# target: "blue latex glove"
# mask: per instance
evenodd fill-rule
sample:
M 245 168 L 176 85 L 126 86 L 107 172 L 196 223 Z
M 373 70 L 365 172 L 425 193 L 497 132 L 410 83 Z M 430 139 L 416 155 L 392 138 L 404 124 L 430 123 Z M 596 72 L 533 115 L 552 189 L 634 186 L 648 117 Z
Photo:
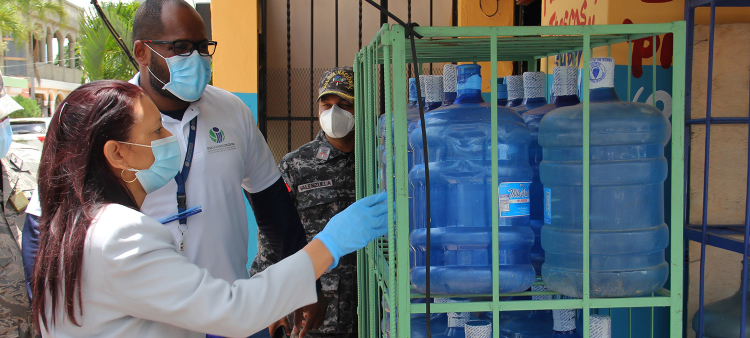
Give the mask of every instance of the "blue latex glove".
M 314 237 L 320 240 L 327 248 L 334 258 L 334 262 L 329 269 L 336 267 L 341 257 L 364 247 L 372 240 L 387 234 L 387 194 L 383 192 L 360 199 L 332 218 L 321 232 Z

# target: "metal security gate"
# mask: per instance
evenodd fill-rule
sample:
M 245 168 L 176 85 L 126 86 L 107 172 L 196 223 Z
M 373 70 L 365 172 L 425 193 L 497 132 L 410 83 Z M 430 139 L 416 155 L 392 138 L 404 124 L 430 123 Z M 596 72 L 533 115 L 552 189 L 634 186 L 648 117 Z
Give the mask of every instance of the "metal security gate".
M 354 54 L 362 48 L 363 29 L 368 40 L 388 19 L 386 15 L 378 13 L 379 21 L 377 27 L 367 27 L 368 22 L 372 26 L 372 20 L 363 23 L 363 13 L 374 9 L 362 0 L 354 1 L 327 0 L 323 1 L 304 0 L 282 1 L 259 0 L 258 79 L 258 126 L 266 139 L 277 162 L 286 154 L 313 139 L 320 129 L 315 102 L 320 77 L 329 67 L 322 68 L 318 66 L 323 60 L 332 66 L 343 66 L 352 64 Z M 429 21 L 423 16 L 422 26 L 433 25 L 433 0 L 423 1 L 412 7 L 412 0 L 407 0 L 404 14 L 429 13 Z M 321 31 L 326 31 L 325 38 L 333 40 L 335 52 L 324 60 L 318 48 L 310 48 L 320 42 Z M 455 25 L 457 21 L 457 0 L 450 0 L 451 12 L 450 23 Z M 427 66 L 426 74 L 442 74 L 442 64 L 434 64 L 434 71 Z M 389 8 L 389 0 L 378 0 L 379 4 L 385 8 Z M 391 0 L 391 8 L 404 4 Z M 347 44 L 351 45 L 351 52 L 342 47 Z M 356 50 L 353 44 L 356 25 Z M 436 19 L 435 25 L 447 24 Z

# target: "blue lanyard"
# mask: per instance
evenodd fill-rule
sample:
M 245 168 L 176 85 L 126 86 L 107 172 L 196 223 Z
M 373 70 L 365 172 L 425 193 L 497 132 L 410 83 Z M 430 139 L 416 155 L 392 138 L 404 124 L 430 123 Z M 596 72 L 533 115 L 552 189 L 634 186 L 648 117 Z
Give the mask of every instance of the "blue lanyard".
M 196 214 L 202 212 L 201 206 L 197 206 L 187 209 L 186 211 L 169 216 L 158 220 L 159 223 L 166 224 L 172 222 L 172 221 L 185 219 L 188 217 Z
M 197 123 L 197 115 L 190 122 L 188 142 L 185 159 L 181 171 L 174 177 L 177 184 L 177 197 L 178 215 L 186 215 L 179 218 L 179 224 L 186 224 L 188 215 L 185 214 L 187 210 L 186 201 L 186 192 L 185 183 L 188 177 L 192 161 L 194 151 Z

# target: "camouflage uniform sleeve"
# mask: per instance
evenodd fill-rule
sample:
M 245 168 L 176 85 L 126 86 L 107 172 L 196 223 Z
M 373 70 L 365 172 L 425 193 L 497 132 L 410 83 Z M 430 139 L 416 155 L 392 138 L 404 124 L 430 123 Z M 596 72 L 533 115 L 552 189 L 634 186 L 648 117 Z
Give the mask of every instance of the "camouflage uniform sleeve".
M 279 162 L 278 167 L 279 170 L 283 179 L 287 185 L 290 191 L 289 191 L 293 201 L 298 209 L 297 188 L 297 181 L 295 177 L 293 168 L 290 164 L 291 159 L 287 159 L 286 157 Z
M 270 266 L 278 262 L 279 260 L 277 256 L 273 251 L 267 240 L 266 236 L 262 231 L 258 231 L 257 236 L 257 252 L 251 264 L 249 271 L 250 276 L 252 276 L 263 271 Z M 296 207 L 297 203 L 295 191 L 296 191 L 289 179 L 289 165 L 283 158 L 278 167 L 282 177 L 290 190 L 291 195 Z

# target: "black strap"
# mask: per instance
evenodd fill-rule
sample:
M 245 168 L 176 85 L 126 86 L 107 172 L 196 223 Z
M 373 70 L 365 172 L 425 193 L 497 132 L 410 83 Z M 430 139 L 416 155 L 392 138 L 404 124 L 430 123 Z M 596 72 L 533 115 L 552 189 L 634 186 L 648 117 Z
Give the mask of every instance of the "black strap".
M 186 202 L 186 192 L 185 183 L 187 180 L 192 162 L 194 150 L 197 124 L 197 115 L 190 122 L 188 142 L 185 159 L 182 170 L 174 177 L 178 187 L 177 190 L 177 198 L 178 214 L 184 213 L 187 209 Z M 187 217 L 178 219 L 180 224 L 187 224 Z

